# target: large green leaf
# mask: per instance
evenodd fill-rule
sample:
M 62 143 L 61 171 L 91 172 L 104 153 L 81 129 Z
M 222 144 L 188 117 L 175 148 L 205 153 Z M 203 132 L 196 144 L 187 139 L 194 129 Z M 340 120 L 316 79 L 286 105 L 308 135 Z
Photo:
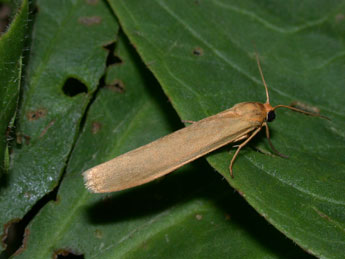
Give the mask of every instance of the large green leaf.
M 108 0 L 131 42 L 159 81 L 181 118 L 187 120 L 197 120 L 219 112 L 239 102 L 248 101 L 264 101 L 264 90 L 255 61 L 255 44 L 260 56 L 264 73 L 269 86 L 272 104 L 288 104 L 295 101 L 319 108 L 323 114 L 330 117 L 331 121 L 309 117 L 286 110 L 278 111 L 278 119 L 271 126 L 272 140 L 279 151 L 290 156 L 288 160 L 271 155 L 263 137 L 258 137 L 251 145 L 262 152 L 255 152 L 249 148 L 242 151 L 234 166 L 235 179 L 229 179 L 228 165 L 230 157 L 225 150 L 209 156 L 209 161 L 247 200 L 255 209 L 277 228 L 306 250 L 318 256 L 331 257 L 342 257 L 345 249 L 345 159 L 344 155 L 345 109 L 343 104 L 345 97 L 345 46 L 343 40 L 345 36 L 345 1 L 209 1 L 172 1 L 158 0 L 134 1 Z
M 0 174 L 7 169 L 5 166 L 5 155 L 7 147 L 7 135 L 6 133 L 12 119 L 14 117 L 17 106 L 20 86 L 22 73 L 22 54 L 24 46 L 24 39 L 27 32 L 28 8 L 28 1 L 24 0 L 8 29 L 0 38 L 0 80 L 1 84 L 0 89 Z
M 45 0 L 36 2 L 37 7 L 30 51 L 30 55 L 21 105 L 16 128 L 18 139 L 22 138 L 22 144 L 17 146 L 12 153 L 10 171 L 2 180 L 0 191 L 0 221 L 2 226 L 8 222 L 20 219 L 40 198 L 52 190 L 56 186 L 63 171 L 78 131 L 79 123 L 104 71 L 107 52 L 104 46 L 114 41 L 118 27 L 113 15 L 104 2 L 66 1 Z M 8 46 L 7 51 L 12 48 Z M 76 83 L 78 79 L 81 83 Z M 19 33 L 18 37 L 22 37 Z
M 60 187 L 57 202 L 50 202 L 43 208 L 27 229 L 26 247 L 18 257 L 23 258 L 49 258 L 54 254 L 65 253 L 84 254 L 85 258 L 198 258 L 202 257 L 225 258 L 231 254 L 239 258 L 257 258 L 304 257 L 305 253 L 267 224 L 247 205 L 243 201 L 239 195 L 234 193 L 229 186 L 202 161 L 187 167 L 157 182 L 134 189 L 116 193 L 103 195 L 87 193 L 80 172 L 94 165 L 107 160 L 119 154 L 153 140 L 174 130 L 181 124 L 161 92 L 157 83 L 145 69 L 129 44 L 120 38 L 116 51 L 123 63 L 108 68 L 106 81 L 109 85 L 100 89 L 88 112 L 84 128 L 72 154 L 66 175 Z M 125 90 L 121 92 L 115 85 L 123 85 Z

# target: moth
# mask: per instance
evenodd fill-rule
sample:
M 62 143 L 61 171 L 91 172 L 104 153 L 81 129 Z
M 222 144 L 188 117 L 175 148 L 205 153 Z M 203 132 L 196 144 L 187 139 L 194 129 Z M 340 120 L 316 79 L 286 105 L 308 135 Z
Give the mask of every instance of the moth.
M 171 172 L 192 161 L 230 143 L 244 141 L 238 146 L 229 166 L 230 175 L 233 179 L 233 164 L 241 149 L 252 139 L 253 139 L 264 126 L 267 138 L 271 149 L 280 156 L 286 157 L 278 152 L 271 143 L 270 139 L 268 123 L 273 121 L 276 117 L 275 110 L 282 107 L 313 116 L 326 117 L 299 109 L 291 106 L 283 105 L 271 106 L 269 98 L 268 88 L 263 75 L 258 55 L 256 52 L 256 59 L 261 78 L 265 88 L 266 94 L 266 103 L 254 102 L 245 102 L 239 103 L 224 111 L 196 122 L 186 121 L 192 124 L 152 142 L 121 155 L 111 160 L 89 169 L 83 173 L 86 187 L 92 192 L 99 193 L 119 191 L 146 183 Z

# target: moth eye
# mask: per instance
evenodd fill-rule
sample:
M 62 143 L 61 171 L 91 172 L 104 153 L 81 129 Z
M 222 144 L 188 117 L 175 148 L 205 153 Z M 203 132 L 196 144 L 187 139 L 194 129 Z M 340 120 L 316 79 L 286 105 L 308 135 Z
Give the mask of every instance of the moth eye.
M 275 119 L 276 115 L 275 117 L 275 113 L 272 109 L 272 111 L 269 111 L 267 115 L 266 121 L 269 122 L 271 122 Z

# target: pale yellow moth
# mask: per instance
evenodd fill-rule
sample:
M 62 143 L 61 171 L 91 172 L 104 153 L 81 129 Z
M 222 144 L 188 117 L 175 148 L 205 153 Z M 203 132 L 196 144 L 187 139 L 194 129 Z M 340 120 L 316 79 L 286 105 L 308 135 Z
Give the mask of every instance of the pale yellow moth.
M 239 145 L 231 161 L 229 168 L 231 176 L 233 177 L 232 167 L 237 156 L 242 147 L 245 146 L 265 125 L 268 141 L 273 151 L 282 156 L 273 146 L 269 137 L 269 129 L 267 123 L 273 121 L 275 117 L 275 109 L 282 107 L 314 116 L 320 116 L 289 106 L 284 105 L 270 106 L 269 97 L 267 86 L 262 71 L 257 53 L 256 58 L 261 78 L 265 88 L 266 94 L 266 103 L 252 102 L 245 102 L 237 104 L 231 108 L 217 114 L 195 122 L 186 127 L 150 143 L 121 155 L 111 160 L 89 169 L 83 173 L 86 187 L 92 192 L 99 193 L 119 191 L 146 183 L 171 172 L 176 169 L 227 144 L 242 140 L 246 140 Z

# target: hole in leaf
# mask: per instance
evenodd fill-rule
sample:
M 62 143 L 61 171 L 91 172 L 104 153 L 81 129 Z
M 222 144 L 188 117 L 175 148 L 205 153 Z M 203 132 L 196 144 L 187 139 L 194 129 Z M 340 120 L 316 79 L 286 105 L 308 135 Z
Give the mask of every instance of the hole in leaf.
M 106 62 L 106 66 L 115 65 L 115 64 L 119 64 L 123 63 L 122 59 L 116 55 L 115 54 L 114 52 L 115 48 L 115 42 L 112 43 L 104 46 L 104 48 L 109 51 Z
M 69 78 L 65 83 L 62 89 L 65 95 L 72 97 L 73 97 L 81 93 L 87 93 L 88 91 L 88 90 L 85 84 L 84 84 L 78 80 L 73 78 Z
M 79 255 L 75 253 L 73 253 L 73 252 L 66 249 L 61 249 L 63 250 L 59 250 L 55 252 L 53 258 L 62 259 L 80 259 L 84 258 L 84 255 Z
M 5 231 L 3 232 L 5 233 L 2 237 L 2 242 L 7 249 L 1 253 L 0 258 L 8 258 L 12 255 L 18 255 L 26 249 L 26 245 L 27 239 L 30 234 L 30 230 L 26 228 L 27 226 L 37 214 L 40 210 L 43 207 L 51 200 L 55 200 L 57 192 L 57 187 L 53 191 L 47 194 L 40 199 L 27 213 L 22 219 L 16 219 L 12 220 L 4 226 Z M 22 195 L 29 200 L 31 198 L 31 194 L 28 192 L 26 192 Z
M 17 231 L 18 222 L 20 222 L 20 220 L 18 219 L 14 219 L 4 225 L 4 233 L 1 238 L 2 244 L 6 249 L 2 254 L 1 252 L 1 258 L 4 257 L 8 258 L 8 257 L 16 251 L 16 248 L 13 248 L 14 245 L 14 247 L 18 247 L 21 245 L 21 241 L 16 238 L 16 234 L 15 234 Z
M 202 56 L 204 53 L 203 49 L 199 47 L 197 47 L 193 49 L 193 54 L 197 56 Z

